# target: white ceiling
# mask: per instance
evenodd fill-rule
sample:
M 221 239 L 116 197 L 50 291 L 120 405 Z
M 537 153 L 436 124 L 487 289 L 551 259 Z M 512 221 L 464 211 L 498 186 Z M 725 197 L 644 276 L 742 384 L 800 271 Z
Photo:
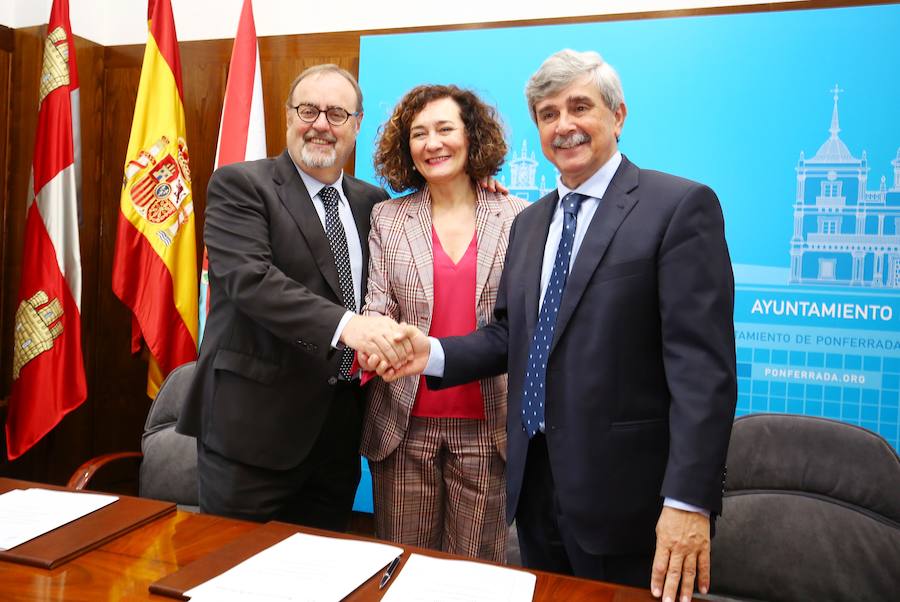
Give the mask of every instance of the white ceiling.
M 340 0 L 336 2 L 317 0 L 254 0 L 254 16 L 259 36 L 489 22 L 527 19 L 578 16 L 749 4 L 757 4 L 758 0 L 558 0 L 552 2 L 528 2 L 521 0 L 458 0 L 452 3 L 415 0 Z M 103 45 L 140 44 L 146 41 L 146 0 L 69 0 L 72 27 L 75 34 Z M 233 38 L 243 0 L 172 0 L 178 38 L 182 41 L 206 39 Z M 0 0 L 0 25 L 17 28 L 47 23 L 52 0 Z M 324 14 L 323 7 L 336 7 L 334 14 Z

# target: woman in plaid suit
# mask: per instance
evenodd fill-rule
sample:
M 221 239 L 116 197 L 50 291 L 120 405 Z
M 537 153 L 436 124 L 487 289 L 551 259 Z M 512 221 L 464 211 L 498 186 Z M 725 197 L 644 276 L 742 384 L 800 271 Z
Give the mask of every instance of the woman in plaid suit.
M 364 313 L 385 315 L 411 324 L 434 336 L 464 335 L 491 320 L 512 221 L 527 204 L 520 199 L 482 189 L 477 182 L 498 173 L 507 150 L 496 112 L 471 92 L 454 86 L 424 85 L 408 91 L 382 128 L 375 156 L 376 170 L 395 192 L 414 190 L 411 194 L 376 205 L 371 216 L 369 282 Z M 374 483 L 374 506 L 377 535 L 383 539 L 501 562 L 505 560 L 507 526 L 505 521 L 506 375 L 440 391 L 428 391 L 423 378 L 410 376 L 389 384 L 377 379 L 369 389 L 361 451 L 369 460 Z

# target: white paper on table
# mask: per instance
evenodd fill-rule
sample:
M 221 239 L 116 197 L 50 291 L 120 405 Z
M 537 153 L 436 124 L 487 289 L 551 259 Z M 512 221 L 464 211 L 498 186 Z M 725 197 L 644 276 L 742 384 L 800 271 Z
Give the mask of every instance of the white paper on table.
M 524 602 L 533 600 L 536 577 L 533 573 L 469 561 L 444 559 L 412 554 L 384 596 L 381 602 L 492 602 Z
M 7 550 L 19 545 L 93 512 L 116 501 L 118 497 L 110 495 L 33 488 L 12 490 L 0 495 L 0 550 Z
M 291 601 L 316 602 L 338 602 L 352 592 L 403 552 L 402 548 L 378 543 L 297 533 L 255 555 L 216 577 L 185 592 L 192 602 L 216 601 L 225 602 L 253 600 L 259 602 Z

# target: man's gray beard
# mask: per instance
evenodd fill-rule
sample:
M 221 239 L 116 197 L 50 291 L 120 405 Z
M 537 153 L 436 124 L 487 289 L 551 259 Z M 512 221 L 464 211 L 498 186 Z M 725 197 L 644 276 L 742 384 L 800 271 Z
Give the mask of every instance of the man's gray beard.
M 300 161 L 306 166 L 313 169 L 328 168 L 333 167 L 336 161 L 336 150 L 332 148 L 325 154 L 312 151 L 304 144 L 300 150 Z

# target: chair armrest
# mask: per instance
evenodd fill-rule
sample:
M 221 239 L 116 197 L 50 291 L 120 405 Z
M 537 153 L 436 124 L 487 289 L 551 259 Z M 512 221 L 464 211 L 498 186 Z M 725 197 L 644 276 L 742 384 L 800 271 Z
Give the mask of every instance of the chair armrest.
M 100 469 L 109 464 L 118 461 L 124 460 L 141 459 L 144 455 L 140 452 L 119 452 L 106 454 L 95 457 L 85 462 L 74 471 L 67 483 L 67 487 L 77 490 L 82 490 L 88 485 L 93 477 Z

